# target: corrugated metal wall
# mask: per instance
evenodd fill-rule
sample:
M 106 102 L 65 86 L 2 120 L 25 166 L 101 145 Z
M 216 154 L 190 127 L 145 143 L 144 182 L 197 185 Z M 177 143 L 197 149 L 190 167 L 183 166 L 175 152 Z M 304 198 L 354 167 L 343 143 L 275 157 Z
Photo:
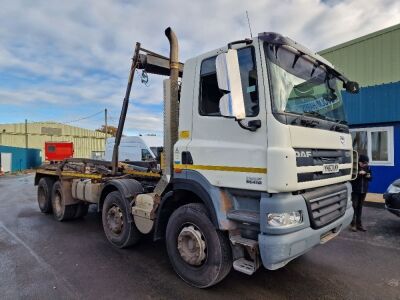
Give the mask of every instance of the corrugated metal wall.
M 15 172 L 33 168 L 37 167 L 41 164 L 40 151 L 39 149 L 29 149 L 13 147 L 5 146 L 0 146 L 0 153 L 11 153 L 11 172 Z M 1 166 L 1 161 L 0 164 Z
M 394 82 L 400 81 L 400 24 L 370 34 L 319 52 L 319 54 L 335 65 L 339 70 L 344 72 L 349 79 L 359 82 L 362 87 Z
M 345 105 L 346 116 L 350 125 L 381 123 L 394 122 L 400 121 L 400 82 L 395 83 L 385 84 L 361 88 L 359 94 L 350 94 L 343 91 L 343 98 Z
M 361 89 L 359 94 L 355 95 L 351 95 L 347 93 L 343 93 L 348 121 L 350 125 L 369 124 L 400 121 L 400 24 L 378 31 L 319 52 L 320 54 L 331 62 L 349 78 L 360 83 Z
M 44 145 L 46 141 L 64 141 L 73 142 L 75 151 L 74 157 L 87 158 L 91 157 L 93 151 L 104 151 L 105 137 L 104 133 L 58 123 L 48 122 L 41 123 L 28 123 L 27 130 L 28 134 L 28 143 L 27 147 L 39 149 L 42 151 L 42 159 L 44 159 Z M 26 147 L 25 123 L 19 123 L 17 124 L 0 124 L 0 145 L 19 147 L 23 148 Z

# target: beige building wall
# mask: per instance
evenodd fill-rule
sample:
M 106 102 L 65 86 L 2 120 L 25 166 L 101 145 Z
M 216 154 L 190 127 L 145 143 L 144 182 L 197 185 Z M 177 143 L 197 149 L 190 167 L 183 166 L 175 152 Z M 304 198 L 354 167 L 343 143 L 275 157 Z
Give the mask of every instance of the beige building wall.
M 23 147 L 34 148 L 42 150 L 42 160 L 44 160 L 44 144 L 48 141 L 60 141 L 73 142 L 75 152 L 73 157 L 86 158 L 91 158 L 93 152 L 103 152 L 105 148 L 105 134 L 100 132 L 59 123 L 51 122 L 40 122 L 36 123 L 27 123 L 27 133 L 25 133 L 25 123 L 9 124 L 0 124 L 0 145 L 18 147 Z

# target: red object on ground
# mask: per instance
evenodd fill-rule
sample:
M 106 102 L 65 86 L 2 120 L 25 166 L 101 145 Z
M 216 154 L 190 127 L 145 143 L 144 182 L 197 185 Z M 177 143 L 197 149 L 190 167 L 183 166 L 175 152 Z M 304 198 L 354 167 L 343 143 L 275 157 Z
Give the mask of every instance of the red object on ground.
M 73 143 L 71 142 L 45 142 L 45 160 L 48 161 L 61 161 L 67 158 L 69 158 L 73 157 L 74 151 Z

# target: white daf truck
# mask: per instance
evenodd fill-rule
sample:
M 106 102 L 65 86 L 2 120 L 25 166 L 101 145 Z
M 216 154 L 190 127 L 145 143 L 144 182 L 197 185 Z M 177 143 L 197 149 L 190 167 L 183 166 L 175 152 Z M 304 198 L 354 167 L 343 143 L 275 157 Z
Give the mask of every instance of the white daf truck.
M 136 244 L 142 234 L 152 234 L 155 240 L 164 238 L 171 263 L 177 274 L 189 284 L 202 288 L 211 286 L 222 280 L 232 268 L 251 276 L 262 264 L 266 269 L 274 270 L 285 266 L 288 262 L 334 237 L 351 223 L 353 212 L 350 197 L 352 176 L 356 174 L 351 139 L 345 117 L 341 92 L 356 93 L 358 84 L 348 80 L 327 61 L 299 44 L 277 33 L 261 33 L 256 38 L 237 41 L 220 48 L 187 60 L 184 65 L 178 62 L 178 43 L 174 32 L 168 27 L 166 34 L 170 42 L 170 58 L 165 57 L 143 48 L 137 42 L 115 143 L 112 162 L 104 162 L 85 159 L 68 159 L 57 165 L 45 165 L 37 171 L 35 181 L 38 186 L 38 200 L 40 208 L 44 213 L 54 213 L 55 218 L 60 221 L 85 216 L 88 205 L 94 203 L 102 213 L 103 226 L 106 237 L 114 246 L 122 248 Z M 133 77 L 137 68 L 149 73 L 171 76 L 164 83 L 164 136 L 164 150 L 161 161 L 162 171 L 141 164 L 137 166 L 118 163 L 118 148 L 122 135 Z

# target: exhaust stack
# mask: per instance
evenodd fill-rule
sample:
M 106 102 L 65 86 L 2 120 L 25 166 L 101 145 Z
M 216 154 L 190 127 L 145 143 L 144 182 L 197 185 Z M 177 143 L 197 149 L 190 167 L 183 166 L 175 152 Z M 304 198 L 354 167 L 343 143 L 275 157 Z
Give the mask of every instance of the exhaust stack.
M 165 80 L 164 85 L 164 153 L 164 162 L 163 175 L 156 187 L 154 192 L 159 195 L 163 193 L 169 182 L 173 173 L 174 152 L 173 148 L 178 139 L 179 108 L 178 101 L 179 88 L 178 81 L 180 69 L 178 46 L 178 41 L 176 35 L 172 29 L 169 27 L 164 31 L 170 43 L 170 54 L 169 63 L 170 73 L 169 80 Z
M 167 132 L 166 137 L 169 137 L 169 140 L 166 140 L 164 144 L 165 148 L 166 167 L 165 174 L 168 175 L 173 175 L 173 148 L 178 139 L 179 108 L 178 101 L 178 95 L 179 91 L 178 80 L 179 75 L 178 42 L 176 35 L 172 29 L 169 27 L 164 31 L 170 43 L 170 59 L 169 98 L 169 103 L 165 103 L 170 107 L 169 114 L 171 115 L 165 117 L 167 121 L 164 130 Z

